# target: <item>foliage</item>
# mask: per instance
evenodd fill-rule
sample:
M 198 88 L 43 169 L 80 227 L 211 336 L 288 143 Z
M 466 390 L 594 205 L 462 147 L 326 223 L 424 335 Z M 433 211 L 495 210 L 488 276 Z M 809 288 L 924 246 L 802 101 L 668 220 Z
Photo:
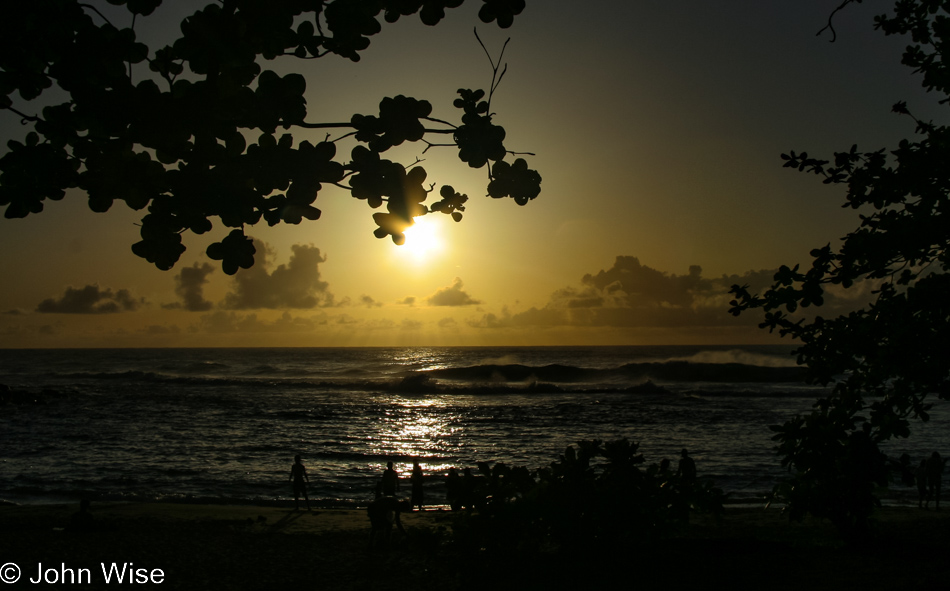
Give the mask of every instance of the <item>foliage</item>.
M 400 95 L 381 99 L 378 115 L 355 115 L 347 122 L 307 122 L 306 79 L 296 72 L 282 76 L 262 65 L 277 58 L 308 60 L 334 54 L 356 62 L 383 25 L 418 12 L 423 23 L 433 26 L 464 0 L 222 0 L 202 8 L 181 22 L 181 37 L 154 51 L 136 38 L 135 26 L 154 12 L 162 0 L 107 0 L 131 12 L 131 28 L 117 28 L 94 6 L 73 0 L 34 0 L 6 5 L 0 24 L 0 108 L 14 112 L 30 130 L 22 141 L 10 141 L 0 164 L 0 202 L 8 219 L 42 212 L 45 200 L 60 200 L 73 187 L 85 191 L 91 210 L 104 213 L 117 201 L 142 211 L 141 238 L 132 251 L 162 269 L 171 269 L 185 250 L 181 235 L 187 230 L 200 235 L 211 230 L 213 218 L 234 231 L 207 249 L 229 275 L 254 263 L 255 248 L 243 228 L 263 221 L 270 225 L 319 219 L 321 212 L 314 204 L 321 190 L 330 185 L 341 187 L 376 210 L 386 204 L 386 212 L 375 213 L 376 236 L 403 243 L 403 230 L 427 212 L 442 212 L 460 221 L 468 197 L 447 185 L 438 192 L 442 199 L 425 205 L 435 183 L 426 188 L 427 172 L 420 166 L 407 167 L 381 156 L 390 148 L 409 142 L 458 147 L 460 159 L 474 168 L 486 168 L 491 197 L 509 196 L 522 206 L 539 194 L 541 177 L 521 159 L 506 163 L 505 129 L 494 123 L 490 97 L 505 73 L 492 59 L 493 77 L 487 99 L 483 90 L 460 89 L 456 106 L 464 112 L 458 125 L 433 117 L 430 102 Z M 479 19 L 507 28 L 524 8 L 524 0 L 484 0 Z M 350 131 L 323 142 L 295 141 L 290 129 L 341 129 Z M 347 158 L 337 158 L 337 143 L 347 137 L 359 142 Z M 433 134 L 452 137 L 452 144 L 434 144 L 424 139 Z M 37 114 L 28 114 L 21 104 L 36 105 Z
M 644 459 L 638 452 L 638 444 L 622 439 L 604 443 L 599 440 L 582 441 L 566 448 L 565 453 L 547 467 L 530 472 L 527 468 L 496 464 L 478 463 L 480 476 L 476 478 L 471 503 L 477 510 L 476 514 L 459 520 L 453 528 L 460 542 L 493 550 L 530 550 L 584 546 L 645 545 L 687 523 L 690 509 L 721 515 L 723 494 L 709 482 L 691 481 L 655 464 L 643 469 Z
M 950 128 L 915 119 L 917 138 L 901 141 L 896 150 L 859 151 L 857 146 L 835 155 L 833 162 L 811 158 L 807 153 L 782 155 L 787 167 L 820 175 L 826 184 L 844 184 L 847 188 L 846 207 L 862 211 L 860 227 L 846 235 L 838 248 L 828 245 L 811 251 L 811 269 L 781 266 L 770 289 L 761 295 L 749 293 L 747 286 L 733 286 L 732 314 L 758 308 L 766 313 L 762 327 L 800 341 L 798 363 L 807 365 L 814 382 L 834 386 L 829 396 L 818 401 L 810 414 L 773 428 L 785 466 L 794 471 L 794 478 L 779 489 L 794 517 L 809 513 L 830 518 L 846 533 L 862 529 L 876 502 L 873 486 L 886 484 L 885 460 L 877 445 L 893 437 L 908 437 L 911 418 L 927 421 L 931 396 L 950 400 L 950 366 L 945 355 L 950 349 L 950 257 L 947 247 L 950 240 L 950 168 Z M 898 0 L 891 15 L 877 16 L 875 26 L 886 34 L 910 34 L 913 42 L 904 52 L 903 63 L 922 74 L 924 87 L 943 96 L 940 103 L 950 103 L 950 77 L 940 55 L 950 41 L 950 20 L 944 3 L 927 0 Z M 794 314 L 801 309 L 822 305 L 827 288 L 852 289 L 859 283 L 873 286 L 873 301 L 863 309 L 834 318 L 816 317 L 808 322 Z M 904 102 L 894 105 L 894 113 L 912 117 Z M 845 0 L 839 10 L 855 0 Z

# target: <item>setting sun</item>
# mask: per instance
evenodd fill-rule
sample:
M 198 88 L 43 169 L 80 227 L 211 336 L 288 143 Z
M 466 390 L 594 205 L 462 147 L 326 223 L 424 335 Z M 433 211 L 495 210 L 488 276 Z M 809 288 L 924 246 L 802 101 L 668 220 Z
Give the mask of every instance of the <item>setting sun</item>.
M 405 230 L 405 243 L 397 249 L 401 258 L 405 256 L 417 264 L 422 264 L 444 250 L 445 244 L 442 236 L 440 223 L 432 218 L 436 216 L 421 216 L 416 218 L 413 225 Z

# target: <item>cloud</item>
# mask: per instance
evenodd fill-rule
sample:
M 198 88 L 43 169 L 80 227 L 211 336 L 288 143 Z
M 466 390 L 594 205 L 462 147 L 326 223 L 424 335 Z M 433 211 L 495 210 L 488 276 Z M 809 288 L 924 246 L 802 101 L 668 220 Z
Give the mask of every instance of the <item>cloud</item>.
M 94 284 L 78 289 L 68 286 L 63 296 L 58 299 L 49 298 L 40 302 L 35 311 L 42 313 L 91 314 L 116 313 L 126 311 L 135 311 L 146 301 L 142 298 L 135 300 L 127 289 L 120 289 L 114 292 L 108 288 L 103 290 Z
M 5 315 L 18 316 L 25 315 L 26 313 L 22 310 L 14 308 L 15 309 L 10 309 L 3 312 L 1 313 Z
M 334 297 L 328 290 L 328 283 L 320 280 L 319 264 L 325 262 L 326 258 L 322 256 L 319 249 L 311 245 L 292 245 L 293 253 L 287 265 L 281 264 L 270 273 L 268 260 L 273 254 L 264 243 L 254 241 L 259 253 L 263 251 L 264 255 L 251 269 L 241 269 L 233 279 L 234 291 L 227 294 L 222 304 L 224 308 L 233 310 L 290 308 L 303 309 L 334 305 Z
M 437 322 L 437 326 L 442 329 L 453 329 L 457 328 L 458 324 L 454 318 L 448 317 L 444 317 Z
M 481 318 L 471 319 L 465 323 L 474 328 L 504 328 L 513 326 L 511 316 L 505 311 L 500 317 L 493 313 L 489 313 L 483 314 Z M 557 324 L 555 321 L 550 324 Z M 530 322 L 525 324 L 531 325 Z
M 140 330 L 141 332 L 152 335 L 173 334 L 179 334 L 181 331 L 177 325 L 166 326 L 164 325 L 150 325 Z
M 463 306 L 480 304 L 481 302 L 472 298 L 468 293 L 462 290 L 462 280 L 456 277 L 452 285 L 438 290 L 432 295 L 427 298 L 427 303 L 432 306 Z
M 365 306 L 369 308 L 377 307 L 381 307 L 382 303 L 376 301 L 371 297 L 367 295 L 362 295 L 360 299 L 360 303 Z
M 554 292 L 543 308 L 536 307 L 514 314 L 504 310 L 501 315 L 490 313 L 467 320 L 470 327 L 491 329 L 514 327 L 553 327 L 557 326 L 643 328 L 675 328 L 756 326 L 762 317 L 754 312 L 735 317 L 728 313 L 733 297 L 729 292 L 733 284 L 748 285 L 751 292 L 762 292 L 773 283 L 774 270 L 750 271 L 741 275 L 724 275 L 718 278 L 704 278 L 700 266 L 691 266 L 685 275 L 670 274 L 641 264 L 636 257 L 618 256 L 611 268 L 582 276 L 579 285 L 565 287 Z M 828 292 L 822 311 L 838 313 L 854 305 L 844 298 Z
M 415 305 L 417 298 L 414 296 L 408 296 L 396 302 L 398 304 L 410 306 L 410 307 Z
M 420 330 L 424 326 L 423 322 L 410 319 L 404 319 L 401 321 L 400 328 L 401 330 L 412 331 L 416 331 Z
M 207 263 L 203 263 L 200 267 L 197 262 L 191 267 L 184 267 L 179 274 L 175 276 L 176 285 L 175 291 L 182 301 L 161 305 L 166 309 L 184 309 L 190 311 L 210 311 L 213 306 L 212 302 L 205 300 L 203 296 L 203 286 L 208 282 L 207 277 L 213 272 L 214 267 Z
M 318 316 L 304 317 L 294 317 L 288 312 L 284 312 L 279 318 L 272 320 L 261 319 L 254 313 L 244 315 L 239 313 L 222 311 L 219 310 L 210 314 L 203 315 L 198 324 L 191 328 L 192 332 L 201 331 L 211 333 L 236 333 L 309 332 L 327 323 L 325 317 Z

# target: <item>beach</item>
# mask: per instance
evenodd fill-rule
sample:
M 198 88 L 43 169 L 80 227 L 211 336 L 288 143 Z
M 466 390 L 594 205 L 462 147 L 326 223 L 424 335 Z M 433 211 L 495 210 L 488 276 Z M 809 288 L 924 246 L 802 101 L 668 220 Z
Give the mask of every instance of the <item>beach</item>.
M 65 529 L 78 505 L 0 505 L 0 562 L 19 566 L 22 578 L 9 588 L 26 588 L 55 579 L 60 588 L 107 589 L 117 586 L 116 573 L 108 584 L 103 571 L 123 567 L 140 578 L 132 585 L 179 589 L 382 589 L 569 588 L 613 581 L 620 575 L 635 586 L 697 586 L 720 582 L 733 588 L 810 589 L 868 588 L 945 589 L 950 577 L 950 562 L 945 560 L 950 541 L 950 512 L 888 507 L 875 514 L 874 536 L 863 549 L 845 546 L 828 523 L 812 519 L 792 524 L 775 508 L 727 506 L 721 524 L 704 515 L 694 515 L 688 527 L 650 546 L 600 549 L 594 553 L 556 551 L 516 555 L 460 548 L 452 543 L 450 533 L 455 513 L 436 510 L 401 514 L 406 535 L 395 532 L 390 547 L 369 548 L 369 521 L 364 508 L 295 510 L 291 507 L 173 503 L 93 503 L 94 531 L 71 532 Z

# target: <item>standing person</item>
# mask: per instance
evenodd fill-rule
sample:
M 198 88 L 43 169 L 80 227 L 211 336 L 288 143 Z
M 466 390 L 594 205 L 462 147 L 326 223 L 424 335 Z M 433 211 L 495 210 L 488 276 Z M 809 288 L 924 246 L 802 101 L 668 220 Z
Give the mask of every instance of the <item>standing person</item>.
M 446 499 L 452 511 L 457 511 L 461 509 L 463 492 L 462 489 L 463 485 L 461 477 L 455 467 L 449 469 L 446 482 Z
M 462 507 L 471 510 L 475 507 L 475 496 L 476 482 L 475 477 L 472 473 L 470 468 L 467 467 L 463 469 L 461 492 L 461 499 L 460 503 Z
M 681 452 L 681 458 L 678 465 L 677 475 L 681 477 L 684 484 L 692 484 L 696 479 L 697 475 L 696 466 L 694 460 L 688 455 L 688 451 L 684 448 Z
M 304 496 L 308 512 L 310 511 L 309 500 L 307 490 L 307 485 L 309 481 L 305 466 L 302 464 L 300 455 L 296 455 L 291 470 L 290 478 L 293 484 L 293 489 L 295 501 L 295 510 L 299 510 L 299 498 L 301 494 Z
M 395 496 L 396 492 L 399 488 L 399 478 L 393 467 L 393 461 L 387 462 L 387 467 L 383 474 L 382 481 L 383 496 Z
M 675 486 L 672 504 L 674 511 L 683 522 L 689 524 L 689 512 L 694 496 L 697 473 L 696 466 L 694 460 L 688 455 L 688 451 L 685 448 L 681 450 L 681 456 L 675 476 L 678 480 Z
M 940 501 L 942 482 L 942 478 L 945 462 L 937 451 L 934 451 L 927 463 L 927 469 L 926 471 L 928 488 L 927 499 L 928 504 L 931 497 L 935 498 L 935 510 L 940 510 Z
M 923 458 L 915 472 L 915 478 L 918 491 L 918 508 L 923 510 L 925 501 L 929 502 L 928 492 L 927 488 L 928 483 L 927 472 L 927 460 Z
M 410 477 L 411 489 L 411 506 L 418 506 L 420 512 L 423 511 L 424 496 L 423 485 L 424 476 L 419 462 L 414 460 L 412 472 Z

